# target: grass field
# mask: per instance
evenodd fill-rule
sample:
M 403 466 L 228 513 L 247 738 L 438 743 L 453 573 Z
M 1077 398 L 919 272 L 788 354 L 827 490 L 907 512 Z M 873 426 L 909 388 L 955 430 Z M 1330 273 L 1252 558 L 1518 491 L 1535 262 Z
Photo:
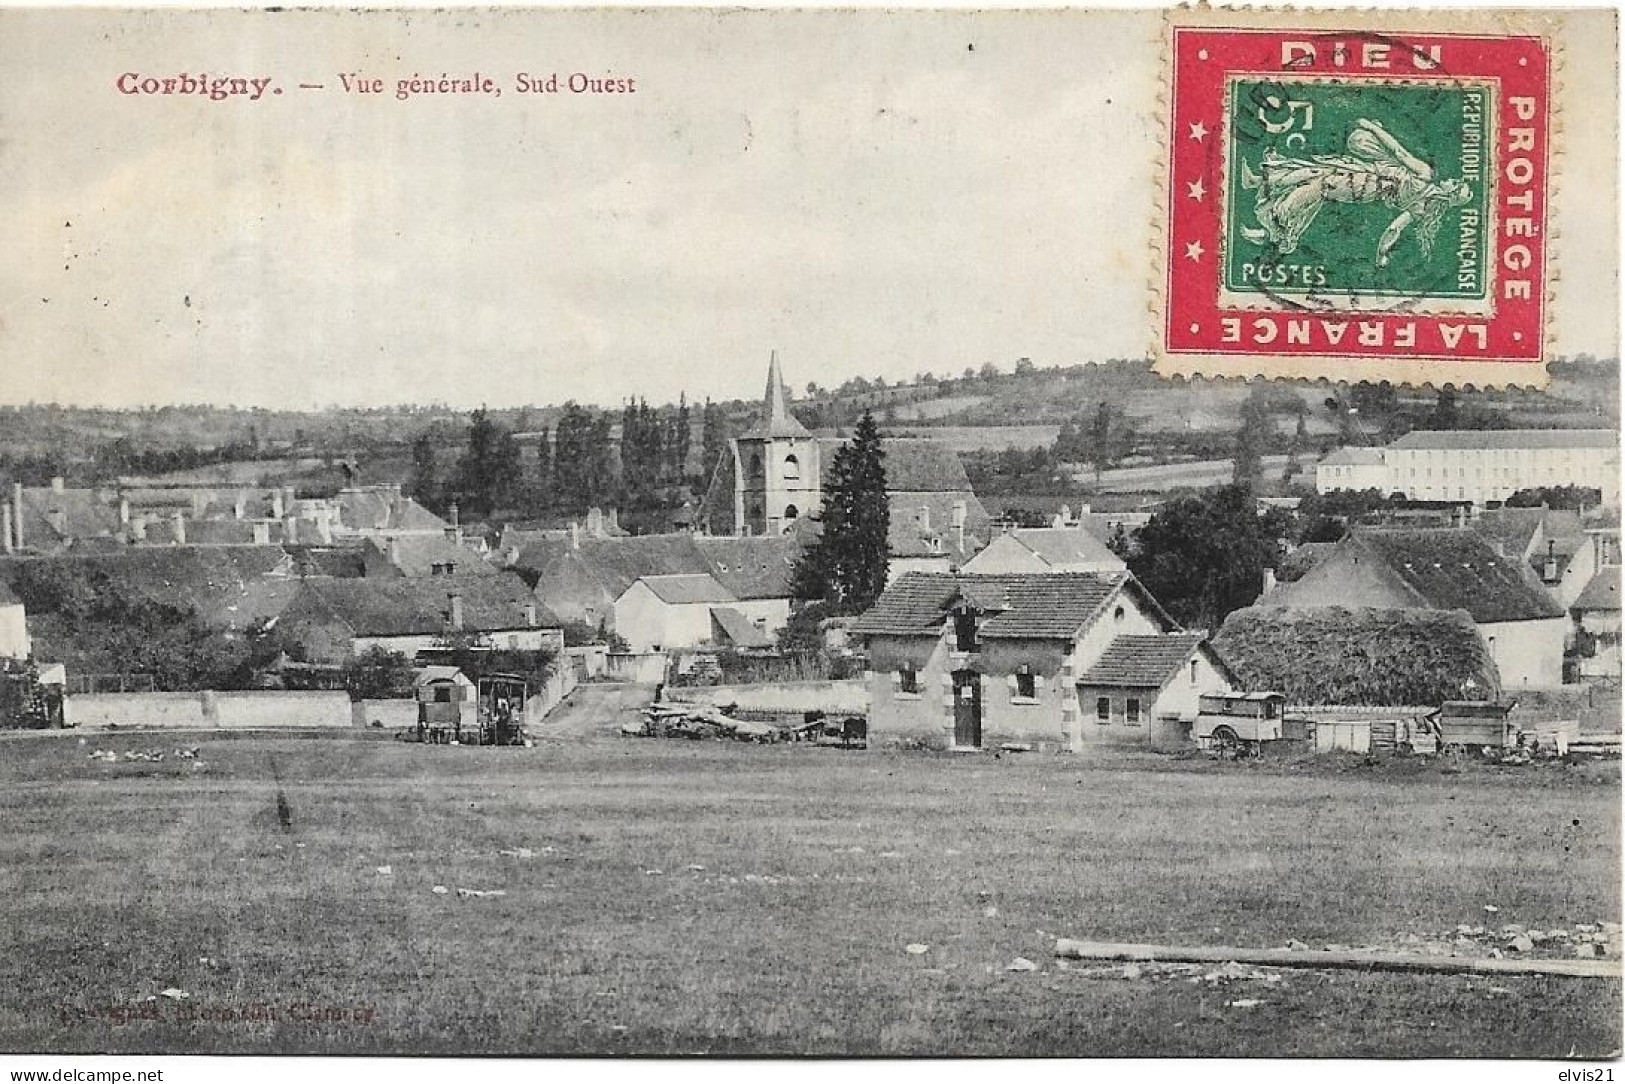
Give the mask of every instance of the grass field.
M 527 751 L 414 746 L 363 739 L 203 739 L 198 761 L 94 762 L 74 737 L 14 737 L 0 742 L 0 1050 L 437 1053 L 1527 1056 L 1603 1055 L 1620 1048 L 1620 983 L 1610 980 L 1432 977 L 1325 971 L 1223 981 L 1148 968 L 1140 977 L 1053 960 L 1054 937 L 1256 946 L 1384 943 L 1492 919 L 1540 928 L 1618 918 L 1618 766 L 1394 772 L 1350 762 L 1310 766 L 1217 763 L 1134 754 L 994 758 L 603 738 L 603 718 Z M 173 749 L 176 735 L 89 736 L 90 749 Z M 1037 971 L 1004 970 L 1019 955 Z M 457 888 L 506 893 L 465 898 Z

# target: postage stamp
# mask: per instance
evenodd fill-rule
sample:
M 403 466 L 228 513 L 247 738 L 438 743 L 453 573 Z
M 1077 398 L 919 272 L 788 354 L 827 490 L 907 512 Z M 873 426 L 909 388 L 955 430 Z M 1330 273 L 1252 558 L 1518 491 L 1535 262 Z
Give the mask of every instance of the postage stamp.
M 1553 112 L 1551 44 L 1539 35 L 1319 27 L 1177 26 L 1172 27 L 1164 239 L 1156 271 L 1161 299 L 1157 368 L 1168 374 L 1302 377 L 1413 383 L 1540 386 L 1545 380 L 1548 259 L 1546 246 Z

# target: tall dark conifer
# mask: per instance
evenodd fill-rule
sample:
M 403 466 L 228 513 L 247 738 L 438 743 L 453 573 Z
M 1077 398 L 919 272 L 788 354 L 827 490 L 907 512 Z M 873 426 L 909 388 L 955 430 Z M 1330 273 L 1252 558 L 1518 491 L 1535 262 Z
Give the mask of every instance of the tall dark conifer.
M 885 587 L 889 560 L 888 534 L 889 514 L 883 453 L 878 428 L 871 413 L 864 412 L 851 440 L 835 451 L 820 517 L 821 529 L 819 540 L 805 550 L 794 573 L 796 595 L 806 601 L 826 601 L 834 613 L 857 613 L 871 606 Z

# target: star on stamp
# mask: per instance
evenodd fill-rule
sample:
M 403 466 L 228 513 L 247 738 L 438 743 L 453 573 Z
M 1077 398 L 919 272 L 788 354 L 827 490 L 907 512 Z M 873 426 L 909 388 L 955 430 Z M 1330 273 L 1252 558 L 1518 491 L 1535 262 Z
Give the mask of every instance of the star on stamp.
M 1546 232 L 1552 117 L 1550 45 L 1539 35 L 1203 26 L 1173 27 L 1164 242 L 1157 270 L 1161 303 L 1157 369 L 1169 374 L 1297 377 L 1486 385 L 1544 384 L 1547 271 Z

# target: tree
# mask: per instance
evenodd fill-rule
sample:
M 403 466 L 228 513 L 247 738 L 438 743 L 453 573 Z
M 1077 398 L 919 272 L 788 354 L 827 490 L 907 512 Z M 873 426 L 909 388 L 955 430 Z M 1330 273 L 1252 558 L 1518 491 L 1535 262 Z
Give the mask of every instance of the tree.
M 471 415 L 467 446 L 459 462 L 452 496 L 462 508 L 487 515 L 500 508 L 509 506 L 522 475 L 521 451 L 516 438 L 509 430 L 492 420 L 484 408 L 479 408 Z
M 716 470 L 717 465 L 723 454 L 727 453 L 727 439 L 720 407 L 707 398 L 702 409 L 702 462 L 701 467 L 704 478 L 708 480 Z
M 1434 407 L 1427 420 L 1426 428 L 1434 430 L 1451 430 L 1459 427 L 1459 405 L 1456 391 L 1452 386 L 1446 385 L 1438 390 Z
M 1600 489 L 1569 484 L 1555 487 L 1539 487 L 1522 489 L 1508 496 L 1504 503 L 1507 507 L 1518 507 L 1527 508 L 1544 506 L 1556 510 L 1581 511 L 1598 507 L 1603 502 Z
M 821 532 L 816 542 L 804 549 L 793 573 L 795 595 L 803 601 L 826 601 L 833 614 L 859 613 L 872 605 L 886 585 L 889 556 L 888 535 L 890 517 L 883 453 L 878 428 L 870 411 L 865 411 L 851 439 L 835 452 L 820 514 Z
M 560 508 L 569 514 L 578 514 L 596 502 L 604 500 L 612 488 L 609 415 L 597 415 L 573 402 L 566 403 L 555 429 L 555 450 L 553 463 L 554 487 Z
M 553 461 L 551 435 L 549 428 L 543 427 L 540 432 L 540 437 L 537 450 L 537 459 L 531 504 L 538 509 L 547 508 L 553 501 Z
M 680 393 L 679 402 L 672 430 L 667 441 L 667 448 L 670 464 L 669 476 L 677 483 L 683 483 L 688 477 L 688 463 L 691 455 L 692 435 L 692 412 L 686 401 L 686 396 Z
M 437 445 L 432 432 L 424 431 L 411 444 L 412 470 L 408 486 L 409 495 L 420 503 L 430 506 L 438 506 Z
M 1262 482 L 1262 455 L 1271 434 L 1272 424 L 1267 404 L 1261 395 L 1253 394 L 1245 401 L 1241 410 L 1241 422 L 1236 439 L 1232 483 L 1253 490 Z
M 1259 515 L 1249 487 L 1233 484 L 1169 501 L 1134 536 L 1136 551 L 1128 559 L 1130 570 L 1175 619 L 1194 627 L 1216 628 L 1230 612 L 1250 604 L 1261 594 L 1264 569 L 1276 567 L 1282 555 L 1282 541 L 1288 525 L 1285 515 L 1276 511 Z

